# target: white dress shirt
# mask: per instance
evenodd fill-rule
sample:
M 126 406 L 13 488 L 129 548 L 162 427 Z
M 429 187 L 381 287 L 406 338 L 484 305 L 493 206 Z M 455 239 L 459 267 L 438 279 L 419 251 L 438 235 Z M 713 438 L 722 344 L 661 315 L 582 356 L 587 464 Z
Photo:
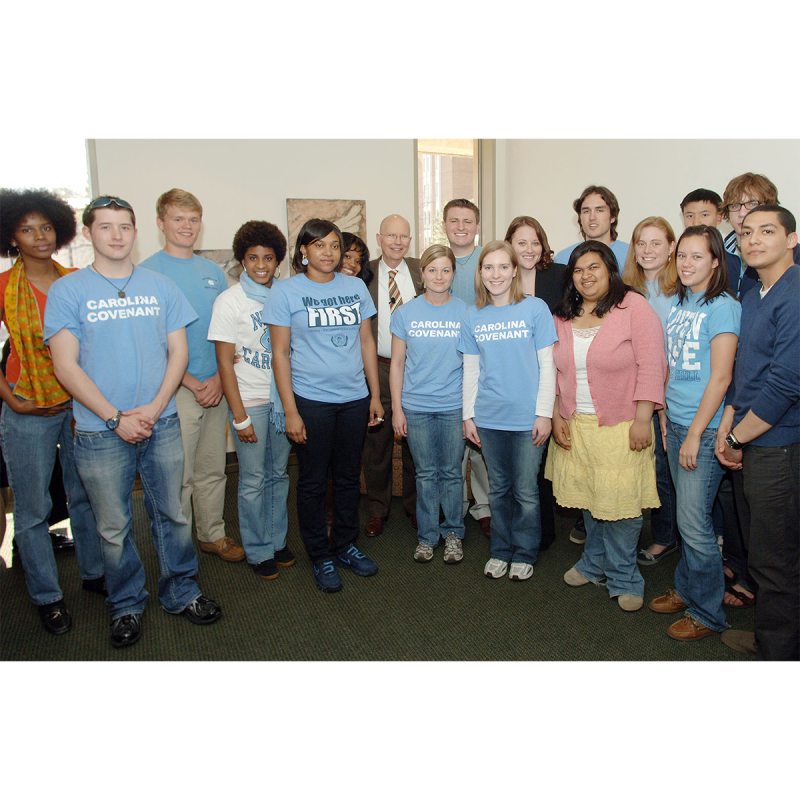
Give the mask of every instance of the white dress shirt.
M 389 301 L 389 268 L 381 258 L 379 265 L 377 278 L 378 282 L 378 304 L 377 308 L 378 320 L 378 333 L 377 352 L 380 357 L 391 358 L 391 336 L 390 332 L 391 312 Z M 411 301 L 416 295 L 413 281 L 407 264 L 404 259 L 396 268 L 395 280 L 404 304 Z

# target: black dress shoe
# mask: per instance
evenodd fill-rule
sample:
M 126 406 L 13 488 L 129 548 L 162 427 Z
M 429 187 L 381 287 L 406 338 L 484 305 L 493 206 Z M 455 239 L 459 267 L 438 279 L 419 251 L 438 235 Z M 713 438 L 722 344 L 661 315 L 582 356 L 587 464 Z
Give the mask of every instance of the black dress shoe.
M 221 617 L 222 611 L 220 607 L 212 600 L 202 595 L 200 595 L 181 612 L 189 621 L 195 624 L 202 625 L 210 624 L 215 622 Z
M 38 606 L 38 610 L 43 626 L 48 633 L 55 635 L 59 635 L 64 634 L 70 630 L 72 625 L 71 617 L 62 599 L 53 603 Z
M 105 578 L 103 576 L 93 579 L 82 579 L 82 588 L 87 591 L 105 596 L 107 596 L 107 592 L 105 584 Z
M 121 648 L 133 645 L 141 638 L 141 614 L 129 614 L 112 620 L 111 625 L 111 645 L 116 648 Z
M 74 550 L 75 544 L 73 538 L 54 531 L 50 533 L 51 545 L 55 551 L 70 550 Z

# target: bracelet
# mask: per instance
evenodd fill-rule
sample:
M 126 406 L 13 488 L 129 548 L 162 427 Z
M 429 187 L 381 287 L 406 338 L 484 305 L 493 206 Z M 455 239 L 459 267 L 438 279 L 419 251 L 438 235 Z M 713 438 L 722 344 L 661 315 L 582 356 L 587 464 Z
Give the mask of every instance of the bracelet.
M 241 431 L 252 425 L 251 417 L 248 414 L 243 421 L 239 422 L 232 421 L 232 427 L 237 431 Z

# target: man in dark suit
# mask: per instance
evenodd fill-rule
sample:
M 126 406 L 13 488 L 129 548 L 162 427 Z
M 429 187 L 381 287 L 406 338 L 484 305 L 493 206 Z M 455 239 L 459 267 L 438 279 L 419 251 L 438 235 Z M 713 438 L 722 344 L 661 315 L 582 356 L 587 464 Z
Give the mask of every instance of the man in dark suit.
M 392 493 L 392 455 L 394 440 L 392 424 L 392 407 L 389 383 L 389 371 L 391 356 L 391 340 L 390 327 L 391 313 L 404 302 L 409 302 L 423 290 L 418 258 L 406 258 L 411 241 L 409 221 L 394 213 L 383 220 L 376 238 L 382 257 L 369 262 L 375 278 L 370 282 L 369 290 L 378 312 L 372 319 L 373 331 L 377 344 L 381 400 L 384 410 L 384 423 L 369 429 L 366 437 L 362 460 L 366 485 L 369 517 L 365 530 L 366 536 L 376 536 L 382 533 L 389 511 Z M 404 438 L 401 443 L 403 459 L 403 502 L 406 513 L 414 522 L 416 518 L 416 496 L 414 466 L 407 442 Z

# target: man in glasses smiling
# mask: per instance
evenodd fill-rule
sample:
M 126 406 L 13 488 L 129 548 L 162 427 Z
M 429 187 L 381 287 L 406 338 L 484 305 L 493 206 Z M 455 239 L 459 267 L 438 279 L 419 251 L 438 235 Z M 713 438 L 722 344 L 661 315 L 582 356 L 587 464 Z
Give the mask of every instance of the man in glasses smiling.
M 83 214 L 83 235 L 94 245 L 94 264 L 64 277 L 51 286 L 45 311 L 44 337 L 50 348 L 57 378 L 74 398 L 76 467 L 90 501 L 100 533 L 111 622 L 111 645 L 118 648 L 135 644 L 141 636 L 141 619 L 147 597 L 144 568 L 133 540 L 131 499 L 136 473 L 140 474 L 160 567 L 159 602 L 168 613 L 185 616 L 195 624 L 209 624 L 219 619 L 222 609 L 202 594 L 196 579 L 198 566 L 188 523 L 179 506 L 183 454 L 174 395 L 186 368 L 188 353 L 185 327 L 198 317 L 172 280 L 133 265 L 131 254 L 136 236 L 135 216 L 129 202 L 106 195 L 89 204 Z

